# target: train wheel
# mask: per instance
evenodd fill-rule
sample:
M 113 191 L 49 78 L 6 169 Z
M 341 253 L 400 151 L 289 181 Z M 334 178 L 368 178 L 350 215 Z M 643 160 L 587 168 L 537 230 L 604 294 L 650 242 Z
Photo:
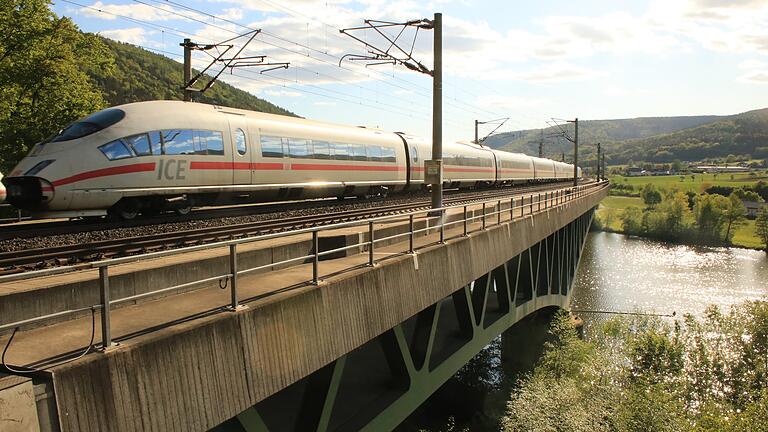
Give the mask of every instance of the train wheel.
M 180 206 L 174 209 L 174 212 L 178 215 L 187 215 L 191 212 L 192 208 L 192 207 L 191 203 L 187 202 L 186 202 Z
M 108 214 L 113 217 L 123 220 L 131 220 L 136 218 L 139 213 L 139 209 L 137 205 L 130 200 L 122 200 L 116 204 L 108 210 Z

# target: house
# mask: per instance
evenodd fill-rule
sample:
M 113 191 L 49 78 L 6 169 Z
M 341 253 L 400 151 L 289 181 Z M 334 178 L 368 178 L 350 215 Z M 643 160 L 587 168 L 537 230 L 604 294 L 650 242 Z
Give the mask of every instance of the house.
M 753 218 L 757 217 L 758 211 L 759 213 L 760 208 L 768 207 L 768 203 L 764 202 L 760 202 L 743 200 L 742 201 L 746 208 L 747 212 L 747 218 Z
M 639 176 L 645 175 L 645 171 L 642 168 L 638 167 L 628 167 L 626 171 L 626 176 L 630 177 Z

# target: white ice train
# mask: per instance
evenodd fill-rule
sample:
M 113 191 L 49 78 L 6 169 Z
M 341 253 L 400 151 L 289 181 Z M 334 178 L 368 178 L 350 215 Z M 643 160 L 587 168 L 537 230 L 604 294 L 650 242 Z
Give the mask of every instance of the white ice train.
M 2 181 L 7 190 L 7 202 L 40 217 L 73 217 L 112 214 L 125 218 L 171 210 L 183 213 L 195 206 L 223 203 L 325 197 L 359 196 L 424 189 L 424 160 L 431 157 L 431 143 L 406 134 L 361 127 L 342 126 L 297 118 L 196 103 L 173 101 L 151 101 L 128 104 L 102 110 L 73 123 L 51 138 L 37 145 Z M 459 188 L 488 187 L 512 183 L 557 181 L 572 178 L 574 166 L 555 161 L 495 150 L 469 143 L 447 143 L 443 150 L 444 181 L 446 186 Z

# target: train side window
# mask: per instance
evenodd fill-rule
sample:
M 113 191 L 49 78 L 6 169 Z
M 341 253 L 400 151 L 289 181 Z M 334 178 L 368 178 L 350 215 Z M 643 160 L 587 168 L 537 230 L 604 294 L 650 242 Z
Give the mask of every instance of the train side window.
M 131 150 L 124 144 L 122 140 L 116 140 L 98 147 L 98 148 L 110 161 L 124 159 L 133 157 Z
M 181 155 L 194 154 L 195 150 L 193 143 L 193 131 L 189 130 L 164 130 L 162 133 L 163 144 L 164 150 L 164 154 L 169 155 Z
M 309 157 L 308 140 L 305 139 L 289 138 L 289 153 L 290 157 L 295 158 L 305 158 Z
M 331 143 L 333 150 L 333 159 L 338 160 L 350 160 L 350 148 L 349 144 L 343 143 Z
M 268 136 L 262 135 L 260 140 L 262 151 L 262 157 L 274 157 L 279 158 L 283 157 L 283 153 L 282 140 L 280 137 Z
M 313 148 L 313 159 L 330 159 L 330 143 L 326 141 L 322 141 L 312 140 Z
M 153 131 L 148 133 L 151 142 L 152 154 L 157 155 L 162 155 L 162 144 L 161 135 L 160 131 Z
M 201 130 L 196 132 L 200 138 L 201 142 L 205 142 L 207 150 L 207 155 L 224 155 L 224 151 L 223 136 L 222 132 L 218 131 L 213 131 Z
M 361 161 L 366 161 L 367 159 L 366 150 L 364 145 L 358 144 L 350 144 L 350 151 L 352 160 Z
M 416 146 L 411 146 L 411 154 L 412 162 L 414 163 L 418 163 L 419 159 L 417 148 Z
M 382 147 L 381 150 L 382 154 L 381 152 L 382 158 L 380 159 L 384 162 L 396 162 L 396 154 L 394 149 L 389 147 Z
M 235 138 L 236 148 L 239 155 L 245 155 L 247 151 L 247 147 L 246 134 L 242 129 L 238 128 L 235 132 Z
M 146 156 L 152 154 L 148 134 L 140 134 L 132 136 L 124 138 L 123 137 L 123 141 L 133 149 L 134 153 L 138 156 Z
M 207 140 L 205 136 L 201 135 L 201 131 L 195 130 L 193 133 L 193 142 L 194 154 L 199 155 L 208 155 L 207 148 Z
M 382 148 L 379 146 L 367 146 L 367 152 L 368 160 L 370 161 L 381 162 L 382 160 Z

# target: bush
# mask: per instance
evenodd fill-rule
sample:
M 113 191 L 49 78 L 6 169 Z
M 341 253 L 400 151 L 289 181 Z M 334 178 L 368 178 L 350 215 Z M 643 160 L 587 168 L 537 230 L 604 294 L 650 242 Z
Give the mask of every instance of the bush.
M 553 322 L 553 334 L 566 334 L 549 346 L 531 375 L 520 382 L 518 391 L 511 396 L 503 423 L 503 431 L 695 431 L 699 432 L 740 431 L 766 431 L 768 407 L 768 302 L 746 302 L 725 313 L 711 305 L 701 319 L 688 315 L 673 325 L 653 318 L 614 319 L 603 324 L 586 343 L 561 328 L 568 323 L 562 313 Z

